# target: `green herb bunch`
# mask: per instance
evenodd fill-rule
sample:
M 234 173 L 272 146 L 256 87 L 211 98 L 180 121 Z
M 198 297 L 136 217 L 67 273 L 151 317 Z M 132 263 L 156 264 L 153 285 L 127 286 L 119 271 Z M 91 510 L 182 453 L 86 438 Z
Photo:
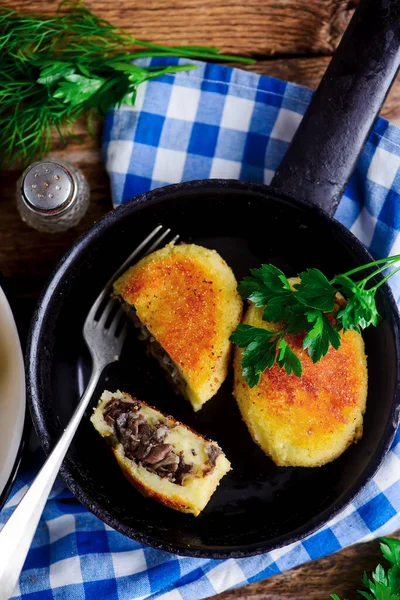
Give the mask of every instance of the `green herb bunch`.
M 251 63 L 255 61 L 222 54 L 213 47 L 191 46 L 164 47 L 137 40 L 94 14 L 79 2 L 61 2 L 56 17 L 25 15 L 0 7 L 0 165 L 7 166 L 16 160 L 26 164 L 35 156 L 39 157 L 51 149 L 52 135 L 51 127 L 55 127 L 63 140 L 76 119 L 83 115 L 88 115 L 88 127 L 93 114 L 103 114 L 109 109 L 122 103 L 134 104 L 138 86 L 145 81 L 165 74 L 194 69 L 195 64 L 143 68 L 131 63 L 132 60 L 145 57 L 181 57 L 193 59 L 228 61 Z
M 239 325 L 230 338 L 232 342 L 244 349 L 242 360 L 243 375 L 249 386 L 253 387 L 259 383 L 262 373 L 276 363 L 289 374 L 302 375 L 302 364 L 285 339 L 286 334 L 305 334 L 302 345 L 315 364 L 326 355 L 331 346 L 336 350 L 340 347 L 341 341 L 340 331 L 354 330 L 360 332 L 371 325 L 377 326 L 379 315 L 375 300 L 375 295 L 380 286 L 400 269 L 396 268 L 374 285 L 369 285 L 374 277 L 390 266 L 400 261 L 400 255 L 378 260 L 351 270 L 330 280 L 318 269 L 310 268 L 298 275 L 300 282 L 292 286 L 283 272 L 274 265 L 264 264 L 258 269 L 251 270 L 251 276 L 245 277 L 239 286 L 239 291 L 244 299 L 250 300 L 256 307 L 263 308 L 262 319 L 269 323 L 279 323 L 278 331 L 274 331 L 246 324 Z M 371 267 L 378 267 L 360 280 L 354 280 L 353 276 Z
M 378 565 L 372 574 L 372 579 L 369 579 L 365 572 L 362 580 L 363 584 L 367 591 L 362 590 L 358 590 L 358 594 L 367 600 L 400 600 L 400 540 L 392 538 L 381 538 L 380 548 L 384 557 L 390 564 L 390 568 L 386 571 L 382 565 Z M 331 594 L 332 600 L 341 600 L 337 594 Z

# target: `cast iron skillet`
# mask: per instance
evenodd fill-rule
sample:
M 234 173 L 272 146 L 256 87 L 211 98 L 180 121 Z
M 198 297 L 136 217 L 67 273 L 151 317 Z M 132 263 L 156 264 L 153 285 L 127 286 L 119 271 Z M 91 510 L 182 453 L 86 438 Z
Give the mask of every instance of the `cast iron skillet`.
M 58 266 L 39 303 L 32 324 L 27 353 L 27 378 L 31 413 L 46 453 L 53 447 L 71 415 L 88 379 L 90 363 L 81 335 L 85 315 L 103 285 L 140 240 L 159 223 L 172 228 L 184 240 L 217 249 L 240 278 L 262 262 L 273 262 L 291 276 L 308 267 L 318 267 L 330 276 L 371 260 L 361 243 L 327 213 L 333 213 L 399 64 L 400 9 L 398 1 L 362 0 L 271 187 L 244 182 L 217 180 L 184 183 L 152 191 L 109 213 L 80 238 Z M 379 289 L 377 300 L 383 319 L 377 328 L 369 328 L 365 334 L 369 373 L 369 392 L 363 439 L 332 463 L 319 469 L 277 468 L 252 442 L 231 394 L 232 378 L 226 381 L 214 399 L 195 415 L 187 402 L 175 396 L 164 381 L 156 363 L 146 357 L 145 350 L 132 331 L 120 359 L 104 372 L 92 405 L 104 388 L 125 390 L 169 413 L 222 445 L 234 468 L 224 479 L 202 515 L 196 518 L 170 510 L 140 496 L 125 480 L 104 443 L 88 421 L 89 410 L 78 431 L 61 471 L 65 482 L 81 502 L 112 527 L 137 540 L 157 548 L 186 555 L 218 558 L 251 556 L 295 541 L 318 529 L 354 498 L 376 471 L 389 448 L 399 420 L 399 315 L 387 284 Z

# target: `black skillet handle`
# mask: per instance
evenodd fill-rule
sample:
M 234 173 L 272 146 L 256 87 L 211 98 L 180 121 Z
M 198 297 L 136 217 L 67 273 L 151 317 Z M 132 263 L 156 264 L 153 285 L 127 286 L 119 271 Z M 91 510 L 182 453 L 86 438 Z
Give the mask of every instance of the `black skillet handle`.
M 400 62 L 400 0 L 361 0 L 355 13 L 335 53 L 286 154 L 271 183 L 272 188 L 281 194 L 303 200 L 308 200 L 319 206 L 332 215 L 335 211 L 372 127 L 398 70 Z

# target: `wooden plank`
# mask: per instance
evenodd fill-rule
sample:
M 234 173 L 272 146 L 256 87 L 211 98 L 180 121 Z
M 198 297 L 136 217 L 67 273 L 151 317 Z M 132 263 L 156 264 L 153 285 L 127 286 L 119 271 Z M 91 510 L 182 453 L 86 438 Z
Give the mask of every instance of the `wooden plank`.
M 330 54 L 337 44 L 353 12 L 353 4 L 345 0 L 261 0 L 172 0 L 149 0 L 145 2 L 126 0 L 111 3 L 107 0 L 87 0 L 84 4 L 101 16 L 126 30 L 137 38 L 164 44 L 191 44 L 214 45 L 227 52 L 258 56 L 286 54 Z M 2 5 L 13 9 L 43 13 L 54 13 L 58 3 L 45 0 L 3 0 Z

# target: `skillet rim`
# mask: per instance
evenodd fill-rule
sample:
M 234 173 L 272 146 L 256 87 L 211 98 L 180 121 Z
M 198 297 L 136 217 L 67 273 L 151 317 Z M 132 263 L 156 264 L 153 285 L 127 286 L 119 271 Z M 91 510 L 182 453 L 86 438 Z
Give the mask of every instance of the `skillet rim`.
M 321 217 L 341 232 L 345 241 L 358 258 L 361 253 L 367 259 L 374 259 L 361 242 L 343 225 L 320 208 L 309 201 L 296 199 L 277 192 L 268 185 L 244 181 L 224 179 L 207 179 L 174 184 L 149 191 L 111 210 L 94 224 L 77 239 L 55 267 L 40 296 L 33 315 L 28 336 L 25 356 L 26 360 L 26 377 L 27 399 L 32 420 L 44 451 L 48 455 L 51 449 L 49 437 L 44 421 L 39 380 L 40 363 L 37 359 L 36 350 L 38 342 L 43 335 L 42 328 L 48 306 L 54 293 L 68 269 L 74 262 L 77 255 L 91 245 L 110 224 L 124 219 L 125 214 L 138 211 L 144 203 L 164 200 L 175 193 L 211 188 L 219 190 L 248 191 L 286 201 L 289 204 L 305 207 Z M 349 505 L 374 476 L 383 462 L 389 450 L 398 427 L 400 415 L 400 315 L 392 291 L 386 282 L 382 287 L 388 305 L 391 325 L 394 332 L 396 352 L 396 384 L 390 414 L 379 445 L 362 474 L 350 487 L 339 502 L 315 516 L 307 523 L 291 532 L 278 537 L 273 541 L 229 547 L 221 550 L 218 546 L 207 549 L 193 548 L 177 543 L 168 543 L 152 539 L 149 535 L 138 532 L 132 527 L 122 524 L 96 502 L 90 499 L 90 495 L 75 481 L 68 468 L 62 465 L 59 473 L 69 489 L 81 503 L 105 523 L 128 537 L 148 546 L 164 551 L 190 557 L 219 559 L 248 557 L 264 553 L 301 540 L 320 529 Z

